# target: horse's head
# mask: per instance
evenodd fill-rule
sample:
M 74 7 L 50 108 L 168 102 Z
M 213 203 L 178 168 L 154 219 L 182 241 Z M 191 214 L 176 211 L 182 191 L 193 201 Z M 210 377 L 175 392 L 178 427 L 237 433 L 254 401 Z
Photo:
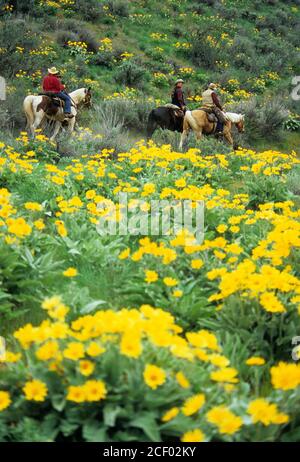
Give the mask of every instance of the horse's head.
M 85 106 L 89 108 L 92 106 L 92 101 L 91 87 L 87 88 L 89 89 L 85 88 L 84 91 L 85 95 L 82 104 Z
M 87 88 L 81 88 L 70 93 L 70 95 L 74 103 L 78 106 L 85 106 L 90 108 L 92 104 L 91 101 L 92 96 L 91 93 L 91 89 L 90 86 L 87 90 Z
M 237 128 L 239 133 L 244 133 L 245 131 L 245 115 L 242 115 L 239 121 L 235 124 Z
M 170 119 L 172 122 L 171 126 L 173 130 L 175 130 L 180 126 L 183 124 L 184 113 L 180 108 L 176 109 L 172 108 L 167 108 L 168 110 L 169 115 Z

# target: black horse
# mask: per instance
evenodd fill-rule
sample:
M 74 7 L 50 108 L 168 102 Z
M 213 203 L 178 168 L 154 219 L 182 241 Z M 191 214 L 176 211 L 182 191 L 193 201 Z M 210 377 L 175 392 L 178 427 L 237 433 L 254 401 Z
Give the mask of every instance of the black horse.
M 182 132 L 183 130 L 183 126 L 184 114 L 179 107 L 177 110 L 172 107 L 163 106 L 152 110 L 149 115 L 148 119 L 147 130 L 147 137 L 149 140 L 152 136 L 155 130 L 159 127 L 173 131 Z

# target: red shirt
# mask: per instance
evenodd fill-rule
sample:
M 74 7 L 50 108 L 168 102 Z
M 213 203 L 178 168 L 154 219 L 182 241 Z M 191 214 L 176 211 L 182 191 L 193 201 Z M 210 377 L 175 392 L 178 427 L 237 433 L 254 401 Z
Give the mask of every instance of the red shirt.
M 47 92 L 51 92 L 58 93 L 64 90 L 65 86 L 61 83 L 59 78 L 55 75 L 50 74 L 46 76 L 45 76 L 42 83 L 43 91 Z

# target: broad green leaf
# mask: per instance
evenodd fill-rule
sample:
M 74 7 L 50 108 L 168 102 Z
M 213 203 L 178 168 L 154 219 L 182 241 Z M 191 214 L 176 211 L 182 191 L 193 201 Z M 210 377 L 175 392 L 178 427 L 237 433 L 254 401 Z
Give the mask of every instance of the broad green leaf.
M 140 428 L 150 440 L 150 441 L 159 442 L 161 441 L 160 433 L 155 418 L 153 414 L 147 413 L 148 414 L 141 415 L 129 423 L 129 426 Z
M 108 404 L 104 407 L 103 411 L 104 421 L 105 425 L 109 427 L 113 427 L 115 425 L 116 419 L 119 414 L 122 410 L 123 409 L 118 406 L 116 406 L 109 404 Z
M 101 427 L 101 422 L 94 421 L 90 421 L 90 422 L 85 423 L 83 427 L 83 437 L 85 441 L 90 442 L 106 442 L 107 440 L 106 432 L 106 428 L 102 426 Z

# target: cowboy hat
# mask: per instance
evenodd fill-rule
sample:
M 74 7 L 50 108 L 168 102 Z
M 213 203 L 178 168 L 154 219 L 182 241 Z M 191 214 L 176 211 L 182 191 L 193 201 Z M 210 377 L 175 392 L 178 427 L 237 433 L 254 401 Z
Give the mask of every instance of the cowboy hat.
M 177 80 L 176 80 L 175 84 L 182 83 L 184 83 L 184 80 L 183 79 L 179 79 Z
M 59 71 L 55 68 L 57 67 L 52 67 L 48 69 L 48 71 L 49 73 L 54 75 L 59 73 Z
M 210 83 L 208 87 L 211 89 L 216 89 L 217 88 L 217 84 L 213 83 Z

